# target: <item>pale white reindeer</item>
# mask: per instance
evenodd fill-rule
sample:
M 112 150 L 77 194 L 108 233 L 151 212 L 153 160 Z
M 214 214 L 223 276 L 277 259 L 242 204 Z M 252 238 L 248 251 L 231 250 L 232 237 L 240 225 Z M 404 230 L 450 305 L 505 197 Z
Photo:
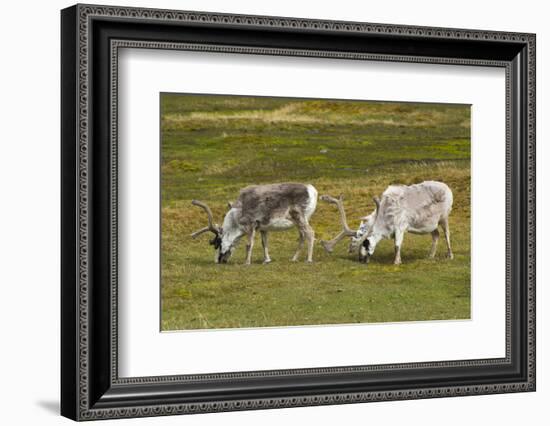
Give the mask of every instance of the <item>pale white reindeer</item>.
M 452 209 L 453 199 L 452 191 L 445 183 L 431 181 L 427 181 L 417 184 L 408 186 L 402 185 L 391 185 L 383 193 L 381 199 L 374 197 L 376 210 L 368 216 L 364 218 L 359 229 L 355 231 L 350 230 L 345 221 L 345 214 L 341 200 L 330 197 L 322 196 L 321 199 L 338 204 L 343 231 L 335 238 L 328 242 L 322 242 L 326 250 L 331 252 L 334 244 L 346 236 L 351 236 L 350 251 L 359 248 L 359 260 L 364 263 L 368 262 L 380 240 L 387 238 L 394 238 L 395 253 L 394 264 L 401 264 L 401 247 L 405 233 L 423 234 L 432 233 L 432 244 L 429 257 L 435 257 L 439 235 L 438 226 L 443 229 L 447 245 L 447 257 L 453 258 L 450 236 L 449 216 Z
M 229 205 L 229 210 L 225 216 L 221 227 L 214 223 L 211 209 L 204 203 L 193 199 L 192 204 L 204 209 L 208 218 L 208 225 L 190 235 L 195 238 L 205 232 L 211 231 L 215 237 L 209 242 L 216 250 L 215 263 L 227 263 L 239 241 L 243 236 L 247 236 L 246 255 L 245 265 L 251 263 L 252 251 L 256 232 L 260 230 L 264 256 L 264 263 L 271 262 L 268 249 L 268 231 L 279 231 L 297 227 L 299 232 L 299 244 L 291 261 L 297 261 L 304 243 L 307 242 L 307 262 L 312 262 L 313 258 L 314 231 L 308 222 L 316 209 L 317 201 L 317 191 L 311 184 L 291 183 L 270 184 L 250 186 L 242 189 L 235 203 Z

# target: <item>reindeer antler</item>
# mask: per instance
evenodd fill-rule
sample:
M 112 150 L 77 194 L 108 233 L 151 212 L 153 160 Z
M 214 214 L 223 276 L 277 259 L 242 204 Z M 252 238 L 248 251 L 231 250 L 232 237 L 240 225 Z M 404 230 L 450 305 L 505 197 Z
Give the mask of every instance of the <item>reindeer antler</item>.
M 377 213 L 380 209 L 380 204 L 381 202 L 379 197 L 378 196 L 374 196 L 373 198 L 374 204 L 375 202 Z
M 321 244 L 329 254 L 333 251 L 335 245 L 341 240 L 346 237 L 355 236 L 357 231 L 350 229 L 347 223 L 346 216 L 343 204 L 343 196 L 342 194 L 337 198 L 326 195 L 322 195 L 320 199 L 326 202 L 336 205 L 338 209 L 340 217 L 340 221 L 342 226 L 342 230 L 336 237 L 329 241 L 320 241 Z
M 196 200 L 192 200 L 192 204 L 201 208 L 206 212 L 208 219 L 208 226 L 200 229 L 191 234 L 191 238 L 195 238 L 203 233 L 210 231 L 216 235 L 220 235 L 220 229 L 218 225 L 214 223 L 212 213 L 208 205 L 200 201 Z

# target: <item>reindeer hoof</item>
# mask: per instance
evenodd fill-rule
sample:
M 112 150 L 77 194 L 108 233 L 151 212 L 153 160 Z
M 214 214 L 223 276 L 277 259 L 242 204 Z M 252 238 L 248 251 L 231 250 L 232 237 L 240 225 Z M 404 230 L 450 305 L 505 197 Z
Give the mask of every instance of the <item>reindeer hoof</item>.
M 446 257 L 451 260 L 455 258 L 454 257 L 453 253 L 447 253 L 447 256 Z
M 263 264 L 268 264 L 272 262 L 272 260 L 270 259 L 265 259 L 263 262 Z

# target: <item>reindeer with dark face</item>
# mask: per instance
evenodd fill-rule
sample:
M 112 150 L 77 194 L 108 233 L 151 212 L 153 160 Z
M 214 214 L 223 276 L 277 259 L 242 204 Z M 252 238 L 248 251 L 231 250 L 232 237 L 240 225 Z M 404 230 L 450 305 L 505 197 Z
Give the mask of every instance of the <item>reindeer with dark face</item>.
M 378 243 L 383 239 L 393 238 L 395 250 L 394 264 L 401 264 L 401 247 L 405 233 L 420 234 L 432 234 L 432 244 L 429 256 L 431 259 L 435 257 L 439 235 L 439 227 L 443 229 L 447 247 L 447 257 L 451 259 L 454 257 L 451 246 L 449 219 L 453 204 L 453 195 L 451 190 L 445 183 L 434 181 L 426 181 L 421 183 L 412 185 L 390 185 L 383 193 L 381 199 L 375 196 L 376 212 L 375 219 L 370 230 L 360 238 L 359 260 L 367 264 L 373 254 Z
M 193 199 L 192 204 L 201 208 L 206 212 L 208 219 L 208 225 L 190 235 L 194 238 L 206 232 L 213 232 L 214 238 L 209 242 L 216 250 L 215 263 L 227 263 L 240 239 L 247 236 L 246 255 L 245 264 L 250 264 L 256 231 L 260 231 L 264 254 L 264 263 L 271 262 L 268 249 L 267 231 L 286 230 L 296 226 L 300 237 L 297 249 L 291 261 L 297 261 L 304 243 L 307 242 L 307 262 L 312 262 L 314 237 L 314 232 L 309 221 L 316 208 L 317 200 L 317 191 L 313 186 L 299 183 L 282 183 L 250 186 L 245 188 L 241 191 L 237 200 L 234 204 L 230 204 L 221 227 L 214 223 L 212 212 L 206 204 Z

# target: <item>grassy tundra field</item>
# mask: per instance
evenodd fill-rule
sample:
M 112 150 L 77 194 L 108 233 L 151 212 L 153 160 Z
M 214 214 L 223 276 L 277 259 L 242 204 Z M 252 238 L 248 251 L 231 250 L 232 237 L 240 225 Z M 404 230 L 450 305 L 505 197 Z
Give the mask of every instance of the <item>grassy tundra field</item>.
M 161 179 L 162 207 L 161 300 L 161 330 L 170 330 L 458 319 L 470 319 L 470 107 L 464 105 L 369 102 L 226 96 L 161 94 Z M 389 184 L 414 184 L 425 180 L 438 180 L 447 183 L 455 195 L 450 221 L 455 260 L 447 260 L 444 238 L 440 239 L 436 259 L 427 259 L 432 236 L 406 234 L 402 248 L 403 265 L 393 266 L 393 240 L 382 240 L 368 266 L 358 263 L 356 254 L 347 254 L 347 240 L 341 242 L 331 255 L 326 253 L 317 241 L 332 238 L 341 230 L 336 206 L 319 201 L 310 222 L 316 233 L 313 264 L 305 264 L 305 248 L 300 262 L 290 262 L 298 240 L 297 229 L 269 233 L 272 264 L 262 265 L 263 256 L 259 235 L 256 239 L 252 265 L 244 266 L 245 240 L 241 242 L 227 265 L 214 264 L 214 249 L 208 244 L 211 234 L 192 239 L 190 233 L 206 225 L 206 216 L 202 210 L 191 205 L 192 198 L 202 200 L 210 206 L 218 223 L 222 223 L 228 201 L 236 199 L 241 188 L 253 184 L 283 182 L 312 183 L 321 194 L 344 195 L 348 222 L 355 229 L 361 217 L 374 210 L 372 196 L 380 195 Z

